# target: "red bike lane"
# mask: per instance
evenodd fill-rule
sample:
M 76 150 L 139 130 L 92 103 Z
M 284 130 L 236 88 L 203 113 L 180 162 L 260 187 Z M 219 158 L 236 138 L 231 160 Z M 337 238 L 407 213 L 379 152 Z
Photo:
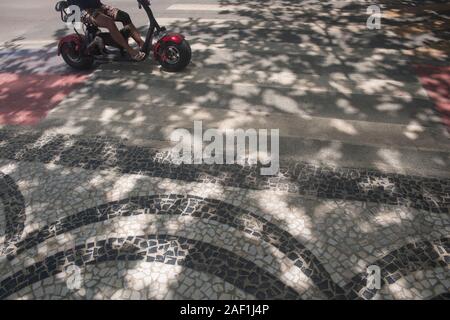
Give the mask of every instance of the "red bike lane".
M 47 116 L 49 111 L 56 107 L 69 93 L 83 85 L 88 76 L 88 73 L 80 73 L 74 72 L 66 67 L 63 61 L 56 54 L 56 49 L 42 50 L 30 50 L 22 49 L 16 48 L 3 50 L 0 59 L 1 64 L 0 71 L 0 125 L 34 125 Z
M 450 132 L 450 66 L 438 66 L 421 64 L 419 65 L 415 65 L 415 68 L 421 83 L 427 92 L 428 96 L 434 103 L 438 112 L 441 116 L 441 120 Z

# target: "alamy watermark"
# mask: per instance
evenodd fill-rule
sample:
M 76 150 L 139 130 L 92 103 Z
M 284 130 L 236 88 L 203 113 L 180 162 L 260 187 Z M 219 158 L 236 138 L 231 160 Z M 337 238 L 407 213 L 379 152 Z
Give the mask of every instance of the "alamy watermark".
M 279 129 L 270 129 L 270 135 L 268 129 L 261 129 L 257 130 L 253 129 L 228 129 L 224 130 L 214 129 L 208 129 L 204 131 L 202 121 L 194 121 L 194 127 L 193 134 L 187 129 L 182 128 L 174 130 L 170 136 L 170 140 L 177 143 L 171 150 L 172 160 L 179 163 L 190 164 L 226 164 L 255 165 L 259 163 L 263 165 L 260 170 L 261 175 L 274 175 L 278 173 L 279 169 Z M 209 142 L 204 148 L 204 142 Z M 270 137 L 270 151 L 268 144 Z
M 73 29 L 71 28 L 81 29 L 83 25 L 81 21 L 81 9 L 79 6 L 75 5 L 71 5 L 64 9 L 65 14 L 66 13 L 64 22 L 67 28 Z
M 371 16 L 369 16 L 366 22 L 366 26 L 369 30 L 380 29 L 381 29 L 381 16 L 382 18 L 381 8 L 377 5 L 371 5 L 367 8 L 366 13 Z
M 367 273 L 367 278 L 366 287 L 369 289 L 377 289 L 377 290 L 381 289 L 381 271 L 379 266 L 375 265 L 371 265 L 369 266 L 368 266 L 366 271 Z
M 67 266 L 64 269 L 64 276 L 67 288 L 70 290 L 79 290 L 81 287 L 83 282 L 83 278 L 81 273 L 81 269 L 77 266 L 72 264 Z

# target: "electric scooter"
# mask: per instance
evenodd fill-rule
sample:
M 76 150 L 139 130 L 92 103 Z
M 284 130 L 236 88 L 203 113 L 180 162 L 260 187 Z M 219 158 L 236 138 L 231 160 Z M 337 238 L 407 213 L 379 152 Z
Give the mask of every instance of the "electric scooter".
M 144 9 L 149 19 L 149 25 L 142 51 L 149 57 L 153 52 L 153 59 L 165 70 L 171 72 L 175 72 L 183 70 L 190 63 L 192 54 L 190 46 L 188 42 L 182 34 L 167 31 L 165 27 L 159 25 L 155 18 L 151 9 L 149 0 L 137 0 L 139 9 Z M 109 53 L 107 47 L 118 48 L 121 56 L 125 56 L 125 52 L 112 38 L 109 32 L 101 32 L 97 26 L 89 23 L 83 23 L 83 35 L 77 29 L 74 25 L 75 33 L 64 37 L 59 41 L 58 48 L 58 53 L 70 67 L 80 70 L 89 69 L 93 67 L 95 61 L 100 59 Z M 55 5 L 55 10 L 60 13 L 62 21 L 66 23 L 73 14 L 68 1 L 60 1 Z M 130 30 L 126 26 L 119 31 L 127 41 L 131 34 Z

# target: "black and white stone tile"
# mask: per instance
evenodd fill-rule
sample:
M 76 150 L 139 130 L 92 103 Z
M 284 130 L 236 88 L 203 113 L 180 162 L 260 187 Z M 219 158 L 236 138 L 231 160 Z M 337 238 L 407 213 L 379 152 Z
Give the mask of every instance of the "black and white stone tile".
M 435 269 L 423 270 L 410 273 L 408 276 L 403 277 L 391 284 L 387 284 L 376 294 L 374 298 L 379 299 L 406 299 L 444 299 L 446 294 L 448 294 L 449 283 L 448 274 L 448 269 L 439 267 Z
M 122 238 L 110 237 L 104 240 L 99 240 L 76 246 L 68 250 L 60 251 L 53 255 L 48 256 L 43 260 L 21 270 L 3 279 L 0 283 L 0 298 L 5 298 L 18 290 L 64 271 L 66 267 L 72 264 L 78 267 L 105 261 L 145 261 L 176 265 L 217 276 L 246 292 L 253 294 L 259 299 L 299 299 L 299 293 L 284 284 L 273 275 L 249 261 L 227 250 L 202 242 L 177 236 L 165 235 L 148 235 L 146 236 L 130 236 Z
M 321 168 L 302 163 L 292 165 L 276 177 L 259 177 L 255 167 L 185 166 L 172 163 L 166 154 L 102 137 L 40 136 L 33 132 L 21 133 L 0 130 L 1 213 L 0 227 L 0 297 L 9 299 L 86 298 L 176 298 L 187 297 L 307 299 L 365 299 L 444 298 L 449 289 L 449 248 L 450 222 L 449 214 L 450 182 L 445 179 L 392 175 L 356 169 Z M 85 275 L 104 268 L 118 268 L 127 272 L 137 268 L 149 279 L 159 279 L 162 269 L 169 273 L 161 279 L 177 279 L 179 286 L 189 288 L 181 292 L 176 285 L 162 285 L 150 293 L 148 288 L 131 288 L 109 285 L 101 292 L 84 282 L 78 292 L 64 290 L 64 268 L 74 262 Z M 366 285 L 366 267 L 373 263 L 381 268 L 383 287 L 379 290 L 367 290 Z M 191 287 L 179 279 L 212 277 L 229 290 L 212 289 L 210 281 L 200 281 Z M 140 244 L 159 240 L 169 242 L 169 248 L 158 244 L 159 255 L 141 248 Z M 187 254 L 179 256 L 175 251 L 184 245 L 187 240 Z M 109 277 L 97 276 L 99 282 Z M 111 239 L 116 247 L 107 245 Z
M 37 247 L 32 248 L 20 254 L 21 259 L 28 257 L 23 264 L 14 264 L 14 260 L 9 266 L 9 270 L 5 269 L 3 273 L 11 275 L 36 263 L 37 259 L 31 258 L 38 256 L 40 251 L 48 254 L 56 254 L 58 248 L 68 249 L 73 246 L 85 243 L 97 238 L 96 233 L 107 234 L 111 237 L 122 238 L 130 234 L 154 233 L 163 234 L 176 234 L 193 240 L 202 241 L 222 248 L 232 252 L 243 258 L 250 259 L 256 265 L 277 276 L 280 281 L 291 286 L 305 298 L 326 298 L 322 292 L 314 287 L 314 283 L 303 273 L 308 268 L 299 268 L 294 261 L 268 243 L 262 242 L 257 242 L 258 239 L 227 225 L 202 220 L 196 221 L 190 217 L 173 217 L 166 215 L 159 217 L 155 215 L 141 215 L 140 216 L 118 217 L 111 220 L 85 226 L 75 230 L 66 232 L 61 236 L 54 237 L 46 241 Z M 65 240 L 63 239 L 75 239 L 75 241 Z M 61 246 L 62 241 L 67 246 Z M 322 277 L 329 277 L 325 273 Z
M 25 206 L 24 199 L 15 182 L 11 177 L 0 172 L 0 199 L 2 211 L 1 210 L 2 216 L 0 219 L 0 226 L 4 226 L 1 231 L 0 236 L 4 242 L 14 242 L 18 240 L 24 228 L 25 216 Z
M 94 265 L 87 265 L 80 274 L 81 282 L 79 286 L 67 286 L 71 275 L 66 271 L 40 281 L 19 291 L 8 297 L 8 299 L 21 299 L 25 300 L 34 299 L 103 299 L 107 300 L 126 299 L 140 300 L 149 299 L 197 299 L 201 300 L 210 299 L 244 299 L 249 300 L 256 299 L 253 295 L 246 293 L 218 277 L 179 266 L 159 263 L 153 263 L 142 261 L 136 262 L 119 261 L 121 262 L 105 262 Z

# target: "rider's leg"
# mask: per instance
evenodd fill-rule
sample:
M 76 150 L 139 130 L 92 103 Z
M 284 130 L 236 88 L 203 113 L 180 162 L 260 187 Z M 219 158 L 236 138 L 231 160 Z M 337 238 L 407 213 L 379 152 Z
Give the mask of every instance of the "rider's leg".
M 138 51 L 131 48 L 118 29 L 113 19 L 101 13 L 94 17 L 95 23 L 98 27 L 103 27 L 108 29 L 111 35 L 115 42 L 125 49 L 131 56 L 135 56 L 138 52 Z
M 141 48 L 143 47 L 144 43 L 143 39 L 142 39 L 140 34 L 137 29 L 132 22 L 130 17 L 129 14 L 121 10 L 118 10 L 116 15 L 115 16 L 115 20 L 121 22 L 125 28 L 126 25 L 130 30 L 131 36 L 136 42 L 139 46 Z
M 134 39 L 141 49 L 143 48 L 144 44 L 144 40 L 142 39 L 140 34 L 136 27 L 135 27 L 133 23 L 132 23 L 128 25 L 130 29 L 131 33 L 131 37 Z

